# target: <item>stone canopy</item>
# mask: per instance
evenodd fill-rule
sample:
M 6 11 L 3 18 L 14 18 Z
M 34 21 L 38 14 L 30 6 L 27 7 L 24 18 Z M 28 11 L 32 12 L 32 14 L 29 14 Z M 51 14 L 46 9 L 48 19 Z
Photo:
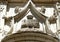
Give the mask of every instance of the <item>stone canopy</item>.
M 13 18 L 14 18 L 14 21 L 15 23 L 20 21 L 23 17 L 27 15 L 27 11 L 30 9 L 31 12 L 34 17 L 40 22 L 45 22 L 45 21 L 47 17 L 48 16 L 46 16 L 41 12 L 38 11 L 35 6 L 33 2 L 32 1 L 28 1 L 28 3 L 24 6 L 25 8 L 20 12 L 16 15 L 12 17 Z M 7 19 L 11 18 L 11 17 L 10 17 Z M 6 18 L 5 17 L 5 19 L 6 19 Z
M 33 2 L 29 2 L 28 0 L 28 2 L 25 9 L 19 13 L 15 16 L 14 15 L 15 22 L 17 22 L 22 19 L 25 15 L 28 15 L 26 14 L 29 8 L 33 16 L 34 14 L 34 17 L 37 17 L 35 18 L 39 20 L 37 21 L 44 22 L 45 21 L 47 17 L 41 12 L 38 11 L 35 7 L 34 3 Z

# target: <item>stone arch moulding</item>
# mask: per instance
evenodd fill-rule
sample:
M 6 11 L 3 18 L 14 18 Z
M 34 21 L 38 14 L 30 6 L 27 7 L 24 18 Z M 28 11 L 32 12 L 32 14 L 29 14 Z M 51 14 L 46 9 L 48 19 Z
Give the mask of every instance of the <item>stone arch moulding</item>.
M 17 22 L 21 20 L 25 15 L 28 15 L 26 14 L 27 12 L 29 8 L 30 10 L 32 14 L 32 16 L 33 14 L 35 18 L 38 19 L 39 22 L 44 22 L 45 21 L 47 17 L 44 15 L 43 14 L 43 13 L 37 11 L 32 1 L 28 1 L 28 2 L 25 6 L 24 10 L 19 13 L 15 16 L 14 17 L 14 21 Z

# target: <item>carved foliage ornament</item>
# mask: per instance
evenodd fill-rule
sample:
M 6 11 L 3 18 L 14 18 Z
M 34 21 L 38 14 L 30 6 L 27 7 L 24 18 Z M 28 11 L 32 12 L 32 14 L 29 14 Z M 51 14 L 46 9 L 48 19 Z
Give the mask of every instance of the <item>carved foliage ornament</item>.
M 54 16 L 52 16 L 47 20 L 51 23 L 49 24 L 52 24 L 56 23 L 57 18 L 53 15 Z
M 54 14 L 47 20 L 51 23 L 49 24 L 53 24 L 56 23 L 57 18 L 58 14 L 56 10 L 54 10 Z

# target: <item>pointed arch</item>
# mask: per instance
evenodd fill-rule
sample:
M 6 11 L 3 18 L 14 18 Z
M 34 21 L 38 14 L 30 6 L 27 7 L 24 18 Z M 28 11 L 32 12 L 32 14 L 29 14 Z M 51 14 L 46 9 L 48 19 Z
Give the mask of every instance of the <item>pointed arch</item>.
M 28 2 L 24 7 L 24 8 L 21 12 L 14 16 L 14 21 L 15 23 L 20 21 L 26 14 L 27 16 L 28 7 L 30 3 L 30 1 L 28 1 Z
M 30 10 L 32 14 L 32 16 L 33 14 L 35 18 L 40 22 L 45 22 L 45 21 L 47 17 L 45 16 L 40 12 L 38 12 L 34 5 L 32 1 L 28 1 L 28 3 L 26 5 L 24 10 L 19 13 L 15 16 L 14 15 L 14 20 L 15 22 L 19 22 L 25 15 L 28 15 L 26 14 L 27 12 L 29 8 Z

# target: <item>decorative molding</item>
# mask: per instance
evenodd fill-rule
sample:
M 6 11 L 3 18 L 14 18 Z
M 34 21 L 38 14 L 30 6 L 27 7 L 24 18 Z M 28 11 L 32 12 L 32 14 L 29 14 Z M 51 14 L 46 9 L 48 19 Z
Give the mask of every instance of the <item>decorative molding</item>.
M 48 42 L 46 41 L 52 42 L 50 41 L 54 42 L 58 42 L 58 39 L 48 35 L 42 32 L 37 31 L 33 32 L 35 31 L 23 31 L 21 32 L 22 31 L 18 32 L 12 35 L 7 36 L 1 41 L 3 42 L 7 42 L 14 41 L 12 42 L 21 41 L 37 41 L 35 40 L 40 41 L 41 41 Z

